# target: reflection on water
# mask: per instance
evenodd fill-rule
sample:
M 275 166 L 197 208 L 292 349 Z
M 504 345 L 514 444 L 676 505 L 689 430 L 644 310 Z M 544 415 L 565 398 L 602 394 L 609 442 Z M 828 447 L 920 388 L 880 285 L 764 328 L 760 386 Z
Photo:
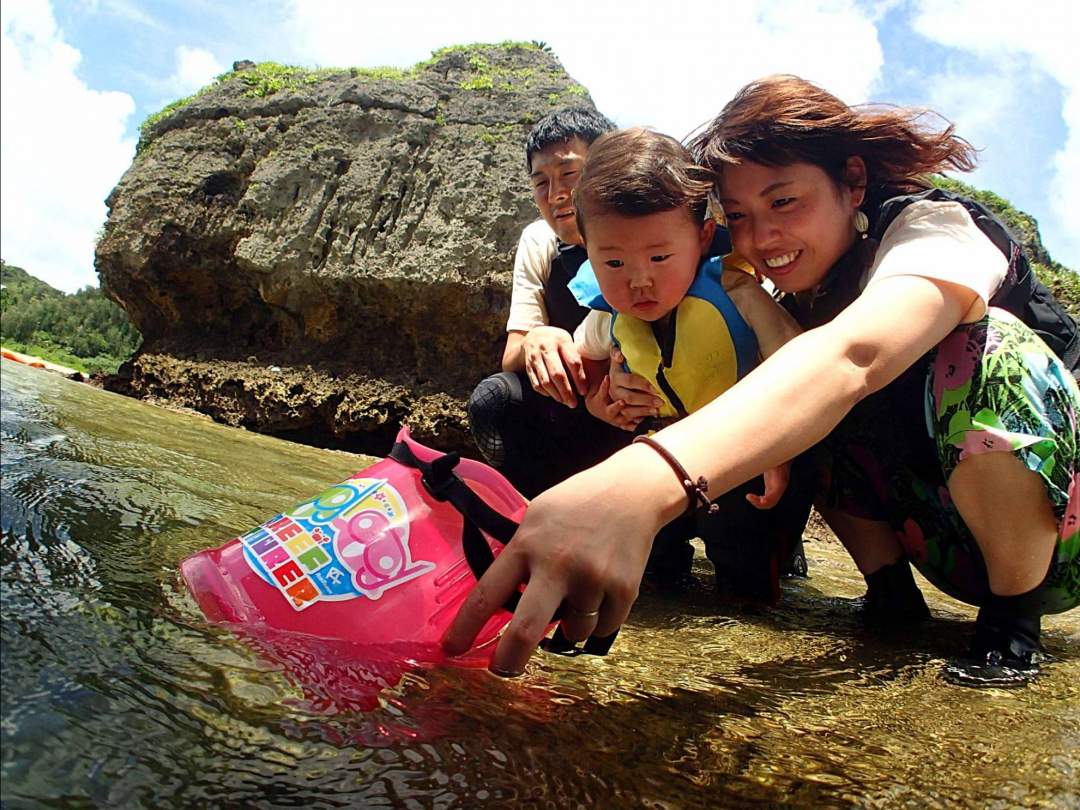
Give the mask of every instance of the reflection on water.
M 227 632 L 205 624 L 175 575 L 180 558 L 235 535 L 369 463 L 361 457 L 293 445 L 144 405 L 4 361 L 2 371 L 2 663 L 0 796 L 5 807 L 214 805 L 417 807 L 535 806 L 684 807 L 767 805 L 917 807 L 1080 806 L 1080 614 L 1046 619 L 1045 645 L 1058 661 L 1025 691 L 966 690 L 941 681 L 940 662 L 964 642 L 974 611 L 927 589 L 935 620 L 917 634 L 882 640 L 863 632 L 850 599 L 863 591 L 861 580 L 837 545 L 811 543 L 811 580 L 786 584 L 783 607 L 750 613 L 716 603 L 707 587 L 708 563 L 699 560 L 701 587 L 675 599 L 645 594 L 608 659 L 538 655 L 524 677 L 506 682 L 483 672 L 452 669 L 409 673 L 368 712 L 337 712 Z

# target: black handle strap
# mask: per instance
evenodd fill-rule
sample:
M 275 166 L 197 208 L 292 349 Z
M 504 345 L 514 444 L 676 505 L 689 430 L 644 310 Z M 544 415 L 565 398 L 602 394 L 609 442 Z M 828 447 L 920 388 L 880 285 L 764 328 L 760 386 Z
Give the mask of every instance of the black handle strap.
M 467 563 L 477 580 L 483 575 L 494 560 L 494 555 L 482 532 L 487 534 L 504 545 L 510 542 L 519 525 L 495 510 L 470 488 L 453 470 L 461 459 L 457 453 L 445 454 L 429 462 L 421 461 L 405 442 L 397 442 L 388 456 L 402 465 L 420 470 L 423 485 L 436 500 L 449 503 L 463 516 L 462 545 Z M 520 594 L 515 592 L 504 604 L 506 610 L 513 612 L 519 602 Z
M 520 525 L 494 509 L 470 488 L 454 471 L 461 457 L 456 452 L 445 454 L 429 462 L 421 461 L 405 442 L 397 442 L 388 456 L 402 465 L 420 470 L 422 484 L 437 501 L 449 503 L 463 516 L 462 545 L 466 560 L 475 577 L 479 580 L 494 560 L 494 555 L 482 532 L 506 546 L 510 541 Z M 597 640 L 592 649 L 586 643 L 587 653 L 605 656 L 616 634 Z M 511 613 L 515 610 L 520 600 L 521 592 L 514 592 L 502 606 Z M 561 606 L 552 617 L 553 622 L 560 618 L 563 610 Z

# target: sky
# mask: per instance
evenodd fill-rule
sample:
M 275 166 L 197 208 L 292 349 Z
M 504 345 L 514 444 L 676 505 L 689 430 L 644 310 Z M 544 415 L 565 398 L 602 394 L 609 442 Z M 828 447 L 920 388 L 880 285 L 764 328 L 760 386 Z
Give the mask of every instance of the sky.
M 1045 245 L 1055 259 L 1080 271 L 1080 1 L 1060 0 L 743 0 L 739 2 L 606 0 L 548 5 L 498 0 L 119 0 L 3 0 L 0 75 L 0 256 L 66 292 L 97 283 L 92 251 L 107 214 L 105 199 L 131 163 L 140 122 L 169 102 L 199 89 L 240 59 L 324 67 L 411 66 L 447 44 L 537 39 L 548 43 L 573 78 L 588 89 L 597 107 L 621 126 L 646 125 L 681 138 L 711 118 L 747 82 L 771 73 L 795 73 L 824 87 L 851 104 L 873 101 L 933 108 L 955 123 L 959 134 L 981 149 L 979 168 L 964 180 L 991 189 L 1037 218 Z

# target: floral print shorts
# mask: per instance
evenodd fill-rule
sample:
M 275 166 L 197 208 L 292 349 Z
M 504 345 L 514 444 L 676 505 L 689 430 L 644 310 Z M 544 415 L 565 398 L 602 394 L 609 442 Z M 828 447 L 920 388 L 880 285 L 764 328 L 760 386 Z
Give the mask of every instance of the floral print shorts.
M 982 320 L 958 327 L 901 379 L 860 403 L 816 450 L 821 503 L 856 516 L 890 522 L 908 557 L 935 586 L 966 603 L 981 604 L 990 593 L 984 561 L 977 544 L 950 499 L 946 483 L 956 465 L 969 456 L 992 452 L 1010 452 L 1041 478 L 1059 524 L 1058 540 L 1048 573 L 1039 594 L 1043 613 L 1061 612 L 1080 604 L 1080 457 L 1076 419 L 1080 411 L 1080 392 L 1069 370 L 1029 328 L 1007 312 L 992 308 Z

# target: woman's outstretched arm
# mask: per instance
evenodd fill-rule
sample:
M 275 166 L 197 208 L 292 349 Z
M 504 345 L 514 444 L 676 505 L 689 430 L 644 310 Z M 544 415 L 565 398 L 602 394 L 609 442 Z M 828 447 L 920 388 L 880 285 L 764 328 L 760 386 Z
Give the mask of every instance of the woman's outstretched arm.
M 703 474 L 709 481 L 709 496 L 713 498 L 767 469 L 795 456 L 826 436 L 861 398 L 889 383 L 956 327 L 976 296 L 970 289 L 915 276 L 898 276 L 877 281 L 832 322 L 794 338 L 726 393 L 699 411 L 656 434 L 654 438 L 665 446 L 695 478 Z M 498 646 L 491 668 L 501 674 L 520 674 L 559 606 L 564 605 L 563 631 L 573 640 L 612 633 L 629 615 L 656 530 L 685 510 L 687 498 L 674 473 L 655 451 L 639 443 L 618 452 L 608 460 L 567 480 L 533 500 L 515 537 L 470 594 L 443 642 L 449 654 L 464 653 L 485 621 L 521 583 L 527 583 L 523 597 Z

